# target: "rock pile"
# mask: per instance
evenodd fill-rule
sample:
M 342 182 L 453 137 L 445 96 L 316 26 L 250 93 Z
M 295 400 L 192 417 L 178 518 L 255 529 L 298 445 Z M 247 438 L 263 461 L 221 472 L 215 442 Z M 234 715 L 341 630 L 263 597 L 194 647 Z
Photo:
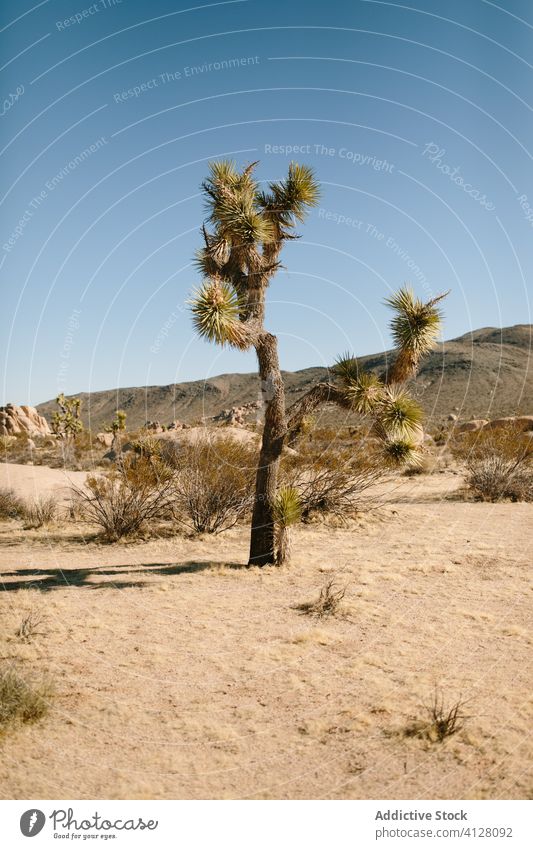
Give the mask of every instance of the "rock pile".
M 51 435 L 51 430 L 47 421 L 43 416 L 39 415 L 34 407 L 25 405 L 19 406 L 12 404 L 8 404 L 4 407 L 0 407 L 0 436 L 9 436 L 24 433 L 30 436 Z
M 219 422 L 238 427 L 244 427 L 248 416 L 256 411 L 261 407 L 258 401 L 254 402 L 249 402 L 240 406 L 229 409 L 222 410 L 219 414 L 213 417 L 213 421 Z
M 482 419 L 471 420 L 462 424 L 457 427 L 457 432 L 462 433 L 481 430 L 482 429 L 496 429 L 508 426 L 513 426 L 525 432 L 529 431 L 533 431 L 533 416 L 510 416 L 496 419 L 490 421 Z

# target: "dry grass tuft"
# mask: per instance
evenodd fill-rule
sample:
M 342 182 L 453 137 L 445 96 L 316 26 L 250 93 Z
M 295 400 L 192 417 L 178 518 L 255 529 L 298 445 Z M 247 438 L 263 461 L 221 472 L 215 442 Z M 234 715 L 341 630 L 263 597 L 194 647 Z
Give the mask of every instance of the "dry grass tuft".
M 58 519 L 58 508 L 57 503 L 53 496 L 42 496 L 26 503 L 24 510 L 25 527 L 28 529 L 37 529 L 51 524 Z
M 0 730 L 15 722 L 31 723 L 40 719 L 47 713 L 53 693 L 51 683 L 44 679 L 36 682 L 30 682 L 20 673 L 11 667 L 0 670 Z
M 323 618 L 333 616 L 339 612 L 339 608 L 345 596 L 347 590 L 347 586 L 338 588 L 335 579 L 329 579 L 320 591 L 318 598 L 313 601 L 295 605 L 294 608 L 302 613 L 318 618 Z
M 465 701 L 460 698 L 450 705 L 446 705 L 443 693 L 436 686 L 431 703 L 426 707 L 430 719 L 415 721 L 409 724 L 405 730 L 405 736 L 418 737 L 434 742 L 442 742 L 455 734 L 463 728 L 465 720 L 469 718 L 464 712 Z
M 35 637 L 44 635 L 45 631 L 41 630 L 47 621 L 45 616 L 34 610 L 31 610 L 22 620 L 16 633 L 17 637 L 27 642 L 31 641 Z
M 0 490 L 0 520 L 6 520 L 19 518 L 23 516 L 25 512 L 25 505 L 21 498 L 18 497 L 13 489 L 2 487 Z

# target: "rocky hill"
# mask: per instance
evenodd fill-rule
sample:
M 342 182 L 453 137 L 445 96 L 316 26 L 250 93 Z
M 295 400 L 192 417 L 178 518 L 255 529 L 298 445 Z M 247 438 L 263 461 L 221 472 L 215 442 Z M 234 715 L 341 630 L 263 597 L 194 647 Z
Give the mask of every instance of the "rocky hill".
M 426 359 L 412 388 L 425 410 L 429 426 L 438 426 L 453 412 L 461 420 L 476 418 L 491 418 L 519 413 L 528 414 L 533 412 L 533 325 L 516 325 L 508 328 L 483 328 L 444 343 Z M 95 431 L 111 421 L 117 408 L 126 410 L 128 429 L 138 428 L 148 420 L 161 422 L 166 425 L 177 419 L 190 423 L 217 416 L 224 410 L 253 403 L 259 396 L 259 382 L 256 374 L 224 374 L 210 379 L 162 386 L 131 387 L 81 394 L 83 423 Z M 288 406 L 316 383 L 327 378 L 327 369 L 315 367 L 285 374 Z M 380 373 L 384 372 L 390 359 L 390 351 L 359 358 L 361 365 Z M 321 413 L 321 424 L 336 424 L 346 420 L 346 413 L 332 407 Z M 49 419 L 56 406 L 54 400 L 37 405 L 38 412 Z

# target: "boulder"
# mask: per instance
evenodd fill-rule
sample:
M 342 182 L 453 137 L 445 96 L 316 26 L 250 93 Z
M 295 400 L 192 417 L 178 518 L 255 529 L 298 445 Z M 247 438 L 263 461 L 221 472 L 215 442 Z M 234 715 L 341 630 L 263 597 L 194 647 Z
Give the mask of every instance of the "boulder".
M 478 419 L 466 422 L 460 425 L 457 429 L 457 433 L 463 433 L 472 431 L 476 431 L 480 430 L 488 424 L 487 420 Z
M 21 434 L 25 434 L 29 436 L 45 436 L 51 434 L 51 430 L 47 421 L 43 416 L 39 415 L 35 408 L 27 405 L 18 406 L 13 404 L 8 404 L 4 407 L 0 407 L 0 436 L 7 436 Z
M 516 416 L 516 424 L 524 431 L 533 431 L 533 415 L 529 415 L 525 416 Z
M 509 416 L 492 420 L 485 424 L 484 429 L 494 429 L 511 426 L 524 431 L 533 430 L 533 416 Z
M 457 421 L 457 415 L 452 413 L 448 415 L 447 420 L 449 422 L 453 423 Z
M 260 406 L 259 402 L 249 402 L 240 406 L 222 410 L 220 413 L 213 417 L 213 421 L 223 423 L 235 427 L 244 427 L 247 422 L 247 417 L 258 410 Z
M 159 421 L 147 421 L 144 426 L 145 429 L 150 431 L 153 433 L 162 433 L 166 430 Z
M 113 443 L 114 438 L 114 434 L 111 432 L 100 432 L 96 434 L 96 439 L 99 443 L 108 448 L 111 448 Z

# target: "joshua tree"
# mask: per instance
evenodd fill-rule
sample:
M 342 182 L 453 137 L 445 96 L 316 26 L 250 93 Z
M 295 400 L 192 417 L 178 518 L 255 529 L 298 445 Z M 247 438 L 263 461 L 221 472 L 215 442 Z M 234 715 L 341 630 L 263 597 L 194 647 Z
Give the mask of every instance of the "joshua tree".
M 126 422 L 127 414 L 122 410 L 117 410 L 115 414 L 115 419 L 111 423 L 104 428 L 108 432 L 112 432 L 116 436 L 119 431 L 124 431 L 126 428 Z
M 391 325 L 397 349 L 395 361 L 383 380 L 370 373 L 361 372 L 354 357 L 347 355 L 340 358 L 332 370 L 334 381 L 317 385 L 286 412 L 284 387 L 279 364 L 277 338 L 265 328 L 266 291 L 280 264 L 280 254 L 285 241 L 297 238 L 293 230 L 318 201 L 319 187 L 311 168 L 291 162 L 286 178 L 261 190 L 253 175 L 256 162 L 239 172 L 233 162 L 218 161 L 210 164 L 210 173 L 203 185 L 208 211 L 207 225 L 202 227 L 203 247 L 197 252 L 197 265 L 205 280 L 192 299 L 193 320 L 198 334 L 207 340 L 245 350 L 254 347 L 256 352 L 264 407 L 264 425 L 256 481 L 256 490 L 253 510 L 249 564 L 261 565 L 275 562 L 275 514 L 278 469 L 283 448 L 296 440 L 312 411 L 327 401 L 358 412 L 371 414 L 375 421 L 374 432 L 382 440 L 384 459 L 393 462 L 416 461 L 416 438 L 420 430 L 422 415 L 420 408 L 409 397 L 402 384 L 416 372 L 420 359 L 433 345 L 440 325 L 440 315 L 436 305 L 441 296 L 424 305 L 407 289 L 403 289 L 387 301 L 396 314 Z
M 59 438 L 67 438 L 73 436 L 83 430 L 83 424 L 80 417 L 81 401 L 79 398 L 75 398 L 67 399 L 62 392 L 55 398 L 60 410 L 53 413 L 51 427 L 53 432 Z

